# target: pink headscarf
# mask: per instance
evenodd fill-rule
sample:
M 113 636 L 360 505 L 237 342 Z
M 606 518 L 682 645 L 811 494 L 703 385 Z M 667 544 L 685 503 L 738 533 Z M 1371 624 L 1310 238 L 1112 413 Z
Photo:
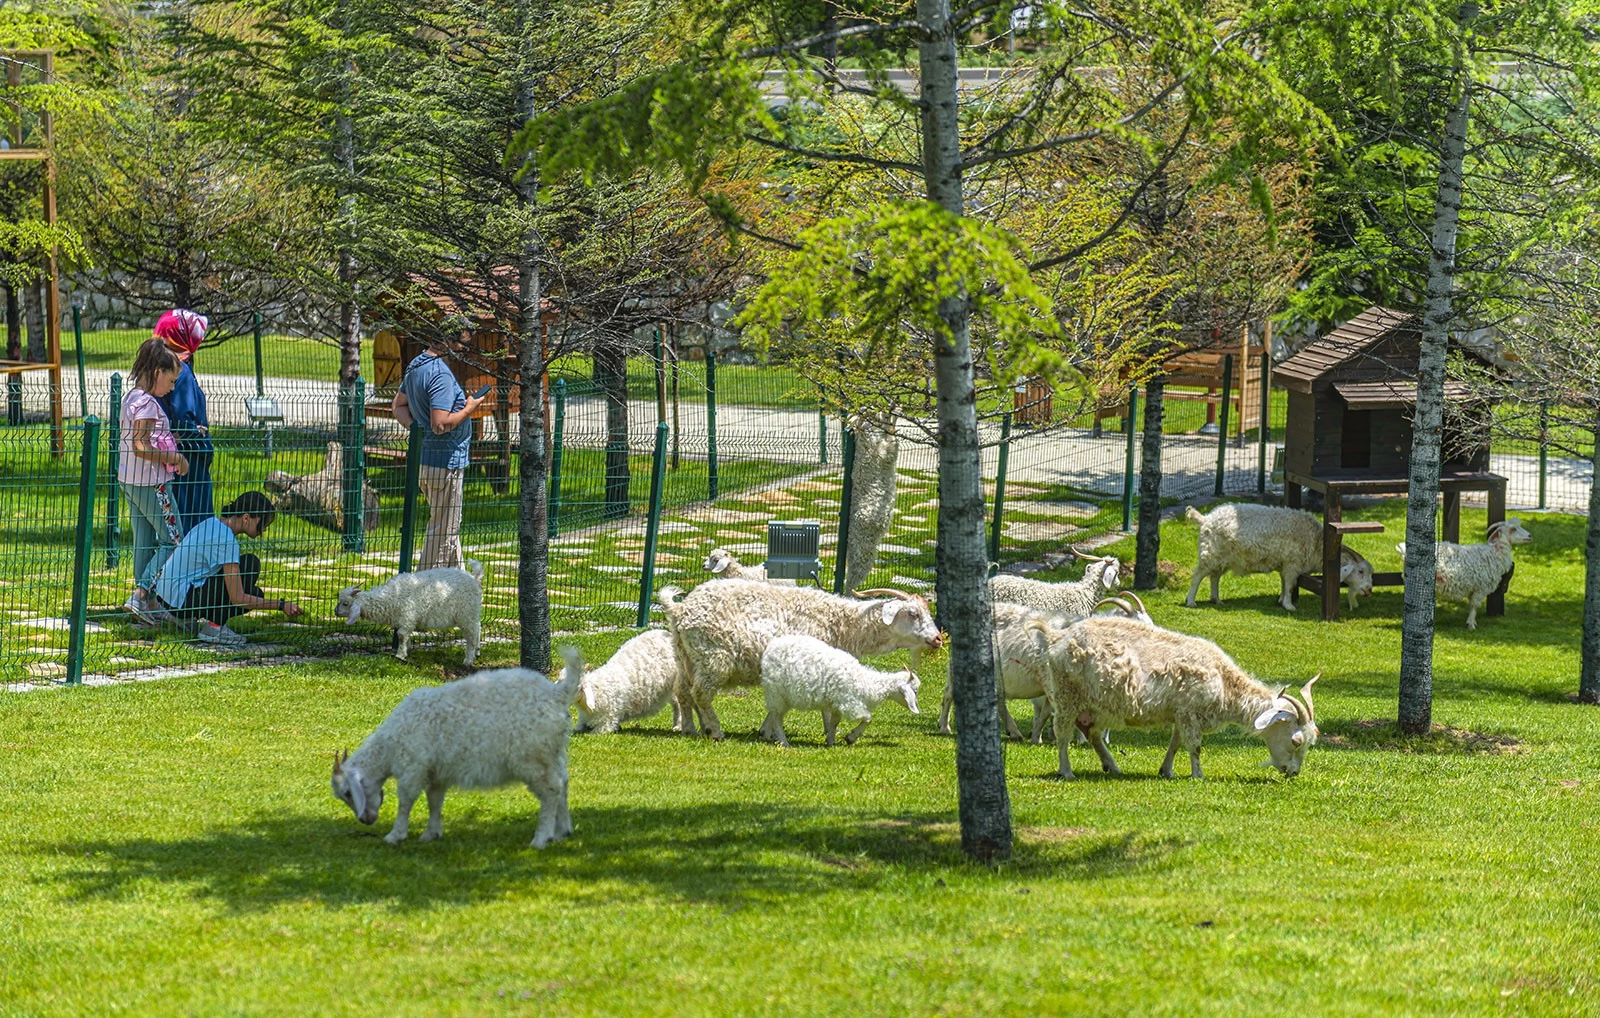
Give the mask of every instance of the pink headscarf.
M 209 325 L 208 318 L 186 309 L 175 309 L 162 314 L 153 331 L 154 336 L 163 340 L 169 348 L 178 353 L 192 355 L 202 343 Z

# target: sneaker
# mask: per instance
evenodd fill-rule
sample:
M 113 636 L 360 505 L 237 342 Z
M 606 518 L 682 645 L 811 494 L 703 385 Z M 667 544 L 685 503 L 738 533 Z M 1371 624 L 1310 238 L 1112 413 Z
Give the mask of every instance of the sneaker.
M 135 590 L 124 603 L 123 609 L 133 615 L 134 624 L 141 628 L 153 628 L 174 620 L 174 618 L 158 599 L 153 597 L 143 597 Z
M 247 638 L 224 625 L 218 625 L 208 620 L 202 620 L 199 625 L 198 638 L 200 642 L 222 648 L 235 648 L 244 646 L 247 642 Z

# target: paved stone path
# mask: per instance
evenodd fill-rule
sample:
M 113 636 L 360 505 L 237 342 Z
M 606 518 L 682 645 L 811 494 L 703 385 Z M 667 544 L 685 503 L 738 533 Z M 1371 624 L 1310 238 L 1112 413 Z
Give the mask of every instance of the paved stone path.
M 1070 429 L 1037 436 L 1023 432 L 1012 439 L 1007 476 L 1016 481 L 1065 484 L 1111 496 L 1121 495 L 1126 447 L 1123 435 L 1111 432 L 1097 438 L 1086 430 Z M 810 463 L 820 461 L 821 429 L 816 412 L 720 404 L 716 426 L 718 454 L 725 461 L 753 458 Z M 1216 439 L 1199 436 L 1168 435 L 1163 450 L 1163 495 L 1183 499 L 1204 497 L 1213 491 L 1217 459 Z M 285 417 L 284 427 L 332 431 L 338 421 L 336 383 L 268 377 L 263 392 L 278 401 Z M 1587 510 L 1592 471 L 1586 460 L 1551 457 L 1547 473 L 1547 500 L 1550 508 L 1578 511 Z M 249 425 L 245 399 L 255 393 L 254 377 L 201 375 L 214 425 Z M 568 399 L 563 440 L 572 448 L 602 448 L 605 443 L 605 403 L 599 396 Z M 1538 504 L 1538 457 L 1494 453 L 1490 468 L 1508 477 L 1508 506 L 1530 509 Z M 1239 495 L 1256 492 L 1258 446 L 1230 446 L 1225 457 L 1224 492 Z M 677 438 L 683 456 L 704 458 L 709 441 L 703 403 L 682 403 L 677 417 L 682 430 Z M 654 401 L 632 400 L 629 407 L 631 452 L 648 455 L 653 447 Z M 902 440 L 901 469 L 936 472 L 937 456 L 932 445 Z M 86 372 L 90 412 L 106 416 L 111 370 L 97 369 Z M 30 413 L 46 413 L 49 404 L 46 374 L 24 375 L 24 408 Z M 369 422 L 369 442 L 402 442 L 402 430 L 391 421 L 374 417 Z M 69 416 L 76 417 L 80 409 L 76 371 L 63 372 L 64 400 Z M 839 421 L 829 420 L 826 426 L 828 461 L 837 462 L 841 451 Z M 999 452 L 993 443 L 983 451 L 985 476 L 994 477 Z M 998 442 L 998 423 L 983 426 L 984 441 Z M 516 420 L 512 418 L 512 441 L 516 441 Z

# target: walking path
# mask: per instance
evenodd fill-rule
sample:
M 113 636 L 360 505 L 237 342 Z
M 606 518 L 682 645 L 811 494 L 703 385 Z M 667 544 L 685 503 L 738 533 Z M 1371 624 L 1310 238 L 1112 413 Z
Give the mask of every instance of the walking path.
M 1110 431 L 1097 439 L 1087 430 L 1073 429 L 1014 435 L 1008 458 L 1008 477 L 1019 482 L 1068 485 L 1110 496 L 1122 494 L 1126 447 L 1125 436 Z M 829 462 L 837 462 L 841 451 L 839 421 L 829 420 L 824 431 L 815 412 L 723 404 L 718 407 L 716 433 L 718 456 L 726 461 L 758 458 L 784 462 L 819 463 L 825 441 Z M 1163 496 L 1187 499 L 1206 496 L 1214 490 L 1217 462 L 1216 438 L 1169 434 L 1163 444 Z M 332 431 L 337 425 L 337 383 L 267 377 L 262 390 L 284 411 L 284 428 Z M 1587 511 L 1592 466 L 1586 460 L 1550 457 L 1546 475 L 1547 505 L 1554 510 Z M 249 426 L 246 398 L 255 394 L 254 377 L 201 374 L 214 426 Z M 605 400 L 597 396 L 567 399 L 563 440 L 568 448 L 603 448 L 606 441 Z M 1508 478 L 1508 506 L 1529 509 L 1538 505 L 1539 458 L 1529 455 L 1493 454 L 1490 468 Z M 1259 451 L 1256 445 L 1230 446 L 1224 464 L 1224 492 L 1238 496 L 1256 492 Z M 677 411 L 681 430 L 674 438 L 685 457 L 705 458 L 709 442 L 704 403 L 683 403 Z M 629 448 L 635 454 L 648 455 L 653 448 L 656 405 L 650 400 L 630 400 Z M 901 443 L 901 469 L 936 473 L 938 456 L 931 445 L 906 439 Z M 85 372 L 90 412 L 107 417 L 111 370 L 95 369 Z M 48 412 L 48 378 L 43 372 L 24 375 L 24 408 L 31 416 Z M 399 443 L 404 433 L 392 420 L 369 419 L 369 443 Z M 998 423 L 982 426 L 985 477 L 994 477 L 997 465 Z M 64 404 L 69 417 L 78 417 L 80 406 L 76 371 L 63 372 Z M 517 421 L 511 418 L 511 439 L 517 440 Z M 1269 490 L 1280 490 L 1268 476 Z

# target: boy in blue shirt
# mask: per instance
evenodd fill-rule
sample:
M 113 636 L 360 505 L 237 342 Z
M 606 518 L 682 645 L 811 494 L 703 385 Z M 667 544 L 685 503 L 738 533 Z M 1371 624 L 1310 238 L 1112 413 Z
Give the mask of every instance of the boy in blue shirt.
M 242 646 L 246 638 L 225 625 L 232 618 L 257 608 L 275 609 L 292 618 L 304 612 L 294 601 L 265 598 L 258 583 L 262 565 L 255 554 L 241 553 L 238 541 L 240 534 L 258 539 L 275 518 L 275 509 L 266 495 L 259 491 L 246 491 L 224 507 L 219 517 L 207 517 L 186 533 L 163 566 L 154 583 L 155 611 L 150 612 L 150 621 L 162 621 L 161 615 L 198 624 L 198 637 L 202 642 L 227 647 Z

